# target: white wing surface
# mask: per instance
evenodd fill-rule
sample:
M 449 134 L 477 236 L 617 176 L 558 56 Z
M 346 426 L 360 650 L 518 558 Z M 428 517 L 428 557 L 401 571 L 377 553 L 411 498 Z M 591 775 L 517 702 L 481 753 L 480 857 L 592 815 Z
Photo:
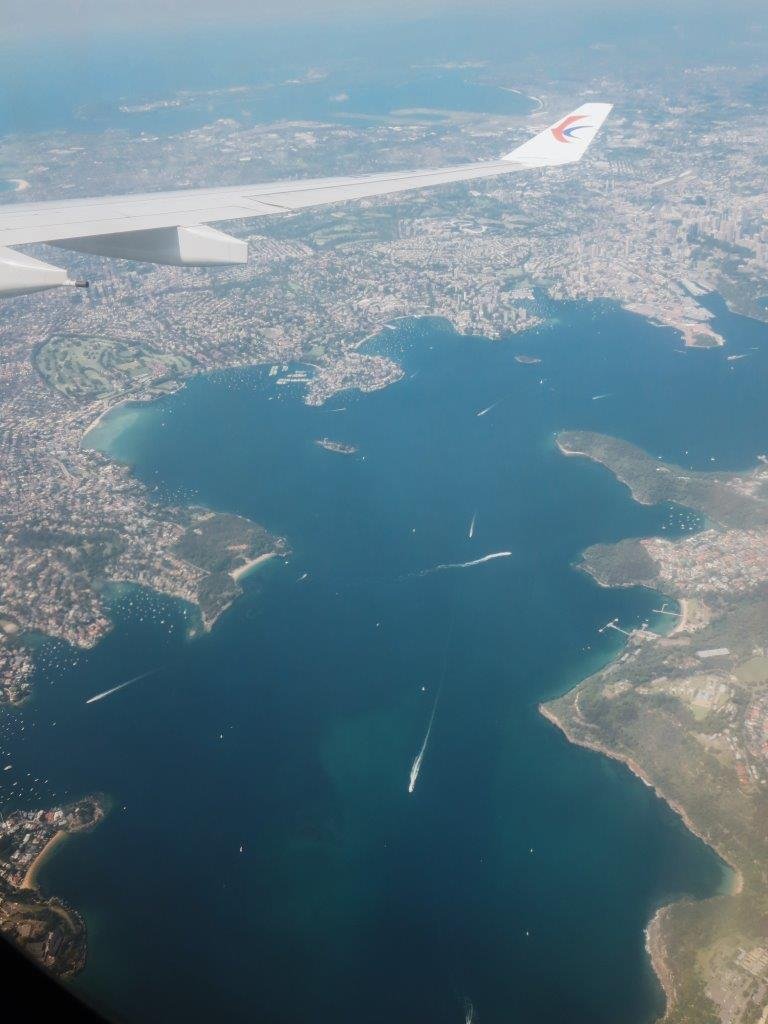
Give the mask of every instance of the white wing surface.
M 580 160 L 612 108 L 608 103 L 587 103 L 498 160 L 424 170 L 382 173 L 363 176 L 275 182 L 256 185 L 197 189 L 83 199 L 0 205 L 0 295 L 17 294 L 71 282 L 64 271 L 10 250 L 6 247 L 29 243 L 49 243 L 62 248 L 108 256 L 176 265 L 214 266 L 246 262 L 246 243 L 205 226 L 224 221 L 278 214 L 299 209 L 499 175 L 530 168 L 562 165 Z

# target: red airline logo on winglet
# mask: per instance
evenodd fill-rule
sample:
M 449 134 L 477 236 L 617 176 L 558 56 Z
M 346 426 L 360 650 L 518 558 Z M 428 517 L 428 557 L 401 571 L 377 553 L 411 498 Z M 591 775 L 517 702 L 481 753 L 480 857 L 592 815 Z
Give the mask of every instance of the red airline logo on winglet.
M 593 127 L 588 124 L 578 124 L 577 122 L 583 121 L 586 115 L 570 115 L 565 118 L 557 125 L 550 129 L 556 140 L 562 143 L 568 143 L 579 140 L 575 133 L 584 128 Z

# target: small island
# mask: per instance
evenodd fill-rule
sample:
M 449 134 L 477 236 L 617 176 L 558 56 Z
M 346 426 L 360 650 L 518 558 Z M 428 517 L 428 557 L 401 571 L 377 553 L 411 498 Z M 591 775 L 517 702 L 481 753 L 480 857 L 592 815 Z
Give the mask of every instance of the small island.
M 353 445 L 323 437 L 316 440 L 315 444 L 323 449 L 340 454 L 355 454 L 359 449 Z

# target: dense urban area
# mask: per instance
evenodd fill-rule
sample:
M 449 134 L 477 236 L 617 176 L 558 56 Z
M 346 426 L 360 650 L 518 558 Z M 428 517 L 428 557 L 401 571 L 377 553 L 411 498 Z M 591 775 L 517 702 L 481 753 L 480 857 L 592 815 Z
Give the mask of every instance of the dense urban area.
M 499 337 L 529 328 L 541 320 L 536 290 L 557 298 L 610 299 L 680 330 L 687 345 L 720 344 L 701 296 L 715 287 L 743 312 L 760 313 L 753 298 L 768 262 L 768 230 L 757 201 L 760 140 L 768 131 L 749 103 L 735 104 L 741 82 L 713 67 L 681 76 L 676 95 L 637 94 L 610 80 L 600 90 L 615 99 L 616 112 L 590 158 L 574 169 L 529 172 L 471 189 L 463 186 L 249 222 L 239 229 L 251 249 L 248 266 L 214 273 L 69 257 L 70 266 L 93 280 L 88 296 L 50 295 L 5 302 L 0 310 L 3 415 L 0 487 L 3 498 L 3 692 L 9 700 L 22 700 L 33 665 L 19 635 L 30 630 L 81 645 L 95 644 L 109 627 L 102 581 L 134 581 L 199 604 L 200 568 L 178 557 L 179 513 L 154 504 L 128 471 L 89 449 L 82 435 L 99 416 L 121 401 L 146 399 L 179 386 L 191 374 L 237 365 L 305 363 L 307 402 L 320 403 L 349 386 L 368 390 L 397 381 L 400 369 L 391 360 L 360 351 L 359 344 L 397 317 L 443 316 L 460 331 Z M 366 170 L 493 156 L 564 110 L 572 100 L 553 91 L 530 118 L 457 114 L 425 123 L 403 114 L 375 127 L 301 123 L 245 127 L 227 119 L 168 138 L 111 130 L 97 135 L 7 137 L 0 144 L 0 165 L 24 171 L 20 199 L 101 191 L 107 166 L 113 191 L 328 172 L 351 166 Z M 713 115 L 713 92 L 728 101 L 728 120 Z M 686 132 L 695 132 L 698 159 L 692 163 Z
M 249 265 L 214 272 L 172 269 L 59 254 L 53 260 L 92 280 L 88 293 L 49 294 L 4 302 L 0 308 L 0 507 L 0 697 L 15 705 L 28 698 L 35 665 L 30 636 L 57 637 L 77 647 L 93 646 L 110 630 L 109 587 L 130 582 L 189 601 L 207 629 L 238 595 L 240 571 L 265 555 L 288 553 L 287 543 L 242 518 L 162 504 L 124 467 L 88 447 L 88 429 L 119 403 L 148 400 L 179 388 L 195 373 L 261 364 L 316 405 L 345 389 L 373 390 L 397 382 L 402 372 L 394 359 L 366 351 L 366 343 L 398 318 L 443 317 L 462 333 L 504 338 L 535 327 L 545 319 L 544 299 L 608 300 L 679 332 L 685 346 L 721 345 L 706 296 L 717 290 L 734 310 L 765 320 L 768 270 L 765 169 L 768 123 L 749 98 L 760 71 L 712 66 L 671 72 L 662 85 L 605 75 L 578 100 L 611 98 L 616 111 L 588 157 L 578 167 L 522 175 L 227 226 L 250 244 Z M 707 515 L 707 529 L 678 540 L 654 538 L 586 552 L 584 566 L 606 585 L 651 584 L 678 602 L 669 635 L 635 631 L 617 662 L 544 710 L 575 740 L 620 758 L 653 784 L 734 868 L 733 892 L 713 900 L 661 909 L 648 930 L 649 947 L 668 996 L 668 1021 L 766 1022 L 768 986 L 768 842 L 764 788 L 768 781 L 768 468 L 759 465 L 750 476 L 685 473 L 608 438 L 561 436 L 562 451 L 596 458 L 629 484 L 640 502 L 675 501 Z M 24 200 L 444 164 L 496 157 L 574 106 L 573 93 L 549 81 L 530 82 L 532 114 L 513 117 L 400 111 L 378 119 L 256 124 L 227 117 L 167 137 L 141 132 L 130 120 L 159 105 L 183 106 L 201 102 L 198 95 L 158 98 L 121 107 L 126 127 L 94 132 L 8 136 L 0 140 L 0 167 Z M 0 927 L 49 967 L 69 975 L 84 957 L 84 929 L 75 912 L 38 894 L 29 870 L 55 835 L 95 824 L 104 809 L 98 801 L 87 815 L 83 805 L 9 813 L 0 833 Z M 324 437 L 317 444 L 343 454 L 345 445 Z M 509 78 L 486 67 L 487 79 L 509 86 Z

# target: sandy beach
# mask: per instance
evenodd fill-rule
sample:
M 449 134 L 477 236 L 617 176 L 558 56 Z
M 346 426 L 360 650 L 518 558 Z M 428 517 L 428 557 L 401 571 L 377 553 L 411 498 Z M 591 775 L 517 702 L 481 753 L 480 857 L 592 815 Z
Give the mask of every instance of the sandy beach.
M 187 382 L 182 379 L 174 389 L 164 389 L 155 394 L 151 394 L 143 397 L 137 395 L 131 390 L 121 395 L 115 394 L 100 400 L 104 407 L 94 420 L 87 425 L 81 437 L 81 446 L 86 447 L 84 443 L 91 432 L 97 429 L 110 414 L 128 405 L 136 405 L 136 416 L 140 415 L 142 406 L 150 405 L 159 398 L 168 396 L 182 389 Z
M 113 404 L 108 404 L 87 427 L 83 433 L 81 440 L 81 445 L 83 445 L 88 435 L 99 427 L 102 422 L 109 414 L 130 402 L 131 398 L 125 398 Z
M 239 581 L 250 573 L 259 565 L 277 556 L 278 552 L 267 552 L 245 563 L 236 569 L 230 572 L 230 576 L 237 581 Z
M 678 621 L 670 631 L 668 636 L 673 636 L 687 631 L 689 619 L 689 601 L 685 598 L 680 598 L 678 602 L 680 610 Z
M 41 868 L 46 860 L 64 840 L 69 833 L 61 830 L 56 832 L 37 856 L 32 863 L 27 871 L 21 886 L 21 888 L 26 890 L 38 888 L 37 880 L 37 876 Z
M 593 461 L 598 461 L 586 453 L 585 452 L 565 447 L 560 438 L 556 438 L 555 441 L 556 446 L 562 454 L 568 457 L 577 456 L 587 458 Z

